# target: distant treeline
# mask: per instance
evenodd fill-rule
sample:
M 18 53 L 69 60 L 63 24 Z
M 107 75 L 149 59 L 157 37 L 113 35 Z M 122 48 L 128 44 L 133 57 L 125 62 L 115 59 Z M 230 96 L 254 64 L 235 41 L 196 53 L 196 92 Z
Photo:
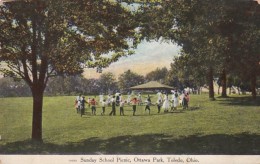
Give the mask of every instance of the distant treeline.
M 101 93 L 105 94 L 109 94 L 117 92 L 121 92 L 126 93 L 130 92 L 129 88 L 136 85 L 142 84 L 146 82 L 154 80 L 174 87 L 179 90 L 188 87 L 192 88 L 197 89 L 207 82 L 200 81 L 201 83 L 193 79 L 174 76 L 171 71 L 164 67 L 165 68 L 158 68 L 143 76 L 129 70 L 120 75 L 119 75 L 118 79 L 112 72 L 102 73 L 98 79 L 88 79 L 80 75 L 72 76 L 61 76 L 50 78 L 48 83 L 44 92 L 45 96 L 73 95 L 76 95 L 80 93 L 86 95 L 97 95 Z M 19 81 L 12 80 L 13 78 L 6 77 L 4 78 L 0 78 L 0 97 L 21 97 L 31 96 L 31 92 L 29 87 L 23 80 Z M 238 86 L 242 90 L 250 91 L 250 84 L 243 81 L 239 81 L 238 79 L 229 77 L 227 81 L 228 81 L 228 87 L 231 87 L 233 85 Z M 215 78 L 219 86 L 221 86 L 221 78 Z

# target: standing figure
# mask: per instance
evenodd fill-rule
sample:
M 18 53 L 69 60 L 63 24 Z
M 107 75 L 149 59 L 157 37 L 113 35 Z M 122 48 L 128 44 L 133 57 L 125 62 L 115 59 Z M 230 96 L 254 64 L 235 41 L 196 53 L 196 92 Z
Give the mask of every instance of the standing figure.
M 99 102 L 102 103 L 104 98 L 103 94 L 102 92 L 99 96 Z
M 110 93 L 107 97 L 107 102 L 106 102 L 109 107 L 111 104 L 111 97 Z
M 87 101 L 88 103 L 88 108 L 90 108 L 91 104 L 90 105 L 91 100 L 90 96 Z
M 101 115 L 104 115 L 105 114 L 106 100 L 104 98 L 103 101 L 101 104 L 102 108 L 102 112 Z
M 182 106 L 183 106 L 184 93 L 181 93 L 180 97 L 179 95 L 179 105 Z
M 75 107 L 78 114 L 80 111 L 81 104 L 81 100 L 82 98 L 80 93 L 79 96 L 76 97 L 75 102 Z
M 129 92 L 127 100 L 127 104 L 130 105 L 131 101 L 131 94 Z
M 164 112 L 168 112 L 170 107 L 170 103 L 168 97 L 167 93 L 166 95 L 165 93 L 164 100 L 162 107 L 164 110 Z
M 119 94 L 119 100 L 120 102 L 124 99 L 123 98 L 122 94 Z
M 189 93 L 187 93 L 184 95 L 183 102 L 183 109 L 188 109 L 188 105 L 190 97 L 189 99 Z
M 171 111 L 173 111 L 174 107 L 174 103 L 175 93 L 172 89 L 171 93 L 172 91 L 172 97 L 171 95 L 170 103 Z
M 112 110 L 109 115 L 111 116 L 112 115 L 116 115 L 116 100 L 114 95 L 112 99 L 111 98 Z
M 142 99 L 140 91 L 138 94 L 138 100 L 137 98 L 138 104 L 139 105 L 143 104 L 142 103 Z
M 97 103 L 95 99 L 93 98 L 90 102 L 91 105 L 92 115 L 96 115 L 96 107 Z
M 136 108 L 136 104 L 137 106 L 138 102 L 137 98 L 133 98 L 132 102 L 131 100 L 133 107 L 133 116 L 135 116 Z
M 87 101 L 86 101 L 84 96 L 83 95 L 81 101 L 80 99 L 81 103 L 80 101 L 81 105 L 80 106 L 80 110 L 81 118 L 83 114 L 84 116 L 85 112 L 85 103 L 87 103 Z
M 117 94 L 116 97 L 116 106 L 119 106 L 120 104 L 120 98 L 121 94 Z
M 149 110 L 149 115 L 150 113 L 151 100 L 149 94 L 148 97 L 146 101 L 145 111 L 148 110 Z
M 162 105 L 162 101 L 160 100 L 159 99 L 157 103 L 158 113 L 160 113 L 160 110 Z
M 187 107 L 189 107 L 190 98 L 190 94 L 188 92 L 186 96 L 187 102 Z
M 162 103 L 163 98 L 162 100 L 162 93 L 159 91 L 157 94 L 158 98 L 157 99 L 157 104 L 160 100 Z
M 177 110 L 178 102 L 178 96 L 177 92 L 176 92 L 173 99 L 172 105 L 172 109 L 170 110 Z
M 120 116 L 123 115 L 124 115 L 124 107 L 125 101 L 121 99 L 120 104 Z

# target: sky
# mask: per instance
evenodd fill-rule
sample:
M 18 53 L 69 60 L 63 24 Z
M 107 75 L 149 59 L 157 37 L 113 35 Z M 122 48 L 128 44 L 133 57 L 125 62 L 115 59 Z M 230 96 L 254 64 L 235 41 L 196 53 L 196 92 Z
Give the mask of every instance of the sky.
M 139 74 L 144 75 L 156 69 L 157 68 L 161 68 L 163 67 L 170 68 L 170 63 L 172 63 L 173 59 L 174 56 L 178 55 L 180 49 L 181 48 L 172 43 L 171 43 L 149 42 L 143 41 L 137 48 L 134 55 L 123 57 L 116 62 L 111 64 L 109 67 L 104 69 L 102 73 L 110 72 L 115 73 L 116 77 L 121 74 L 130 69 L 131 70 Z M 96 69 L 85 69 L 84 76 L 87 78 L 98 78 L 101 74 L 96 72 Z M 260 3 L 260 0 L 257 0 L 258 3 Z M 11 1 L 9 0 L 4 0 L 7 1 Z M 0 4 L 2 0 L 0 0 Z
M 120 58 L 117 62 L 111 64 L 108 68 L 104 68 L 102 72 L 102 73 L 111 72 L 117 77 L 121 74 L 130 69 L 132 71 L 141 75 L 145 75 L 150 72 L 156 69 L 157 68 L 161 68 L 163 67 L 170 68 L 170 65 L 173 61 L 173 57 L 177 55 L 178 55 L 179 51 L 180 51 L 180 47 L 179 47 L 173 43 L 157 42 L 155 41 L 151 42 L 143 41 L 143 42 L 139 44 L 133 55 L 125 57 Z M 96 69 L 85 69 L 84 76 L 87 78 L 98 78 L 101 74 L 96 72 Z

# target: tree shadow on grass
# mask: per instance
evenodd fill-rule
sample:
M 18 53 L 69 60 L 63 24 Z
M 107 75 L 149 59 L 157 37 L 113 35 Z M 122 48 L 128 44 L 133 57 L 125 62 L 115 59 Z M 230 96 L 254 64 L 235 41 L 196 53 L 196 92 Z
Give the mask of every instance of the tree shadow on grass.
M 218 101 L 220 101 L 220 104 L 227 105 L 231 105 L 246 106 L 260 106 L 260 96 L 257 96 L 255 101 L 254 99 L 253 101 L 252 97 L 248 96 L 244 96 L 242 97 L 234 97 L 222 98 L 218 98 L 217 102 Z
M 181 137 L 177 139 L 163 134 L 147 134 L 135 136 L 128 135 L 105 139 L 104 140 L 96 137 L 87 139 L 81 142 L 67 143 L 63 145 L 58 145 L 50 143 L 34 143 L 28 140 L 9 143 L 3 146 L 0 146 L 0 153 L 3 154 L 185 154 L 204 155 L 208 154 L 213 155 L 255 155 L 260 154 L 260 135 L 254 134 L 242 133 L 235 135 L 217 134 L 204 136 L 197 134 L 185 137 Z

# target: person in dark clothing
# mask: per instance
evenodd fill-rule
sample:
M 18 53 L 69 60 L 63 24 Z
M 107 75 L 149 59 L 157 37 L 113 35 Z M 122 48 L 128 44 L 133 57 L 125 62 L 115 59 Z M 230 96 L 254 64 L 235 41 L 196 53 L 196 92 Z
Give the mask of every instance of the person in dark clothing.
M 115 97 L 114 95 L 111 101 L 112 105 L 112 110 L 109 115 L 111 116 L 112 115 L 116 115 L 116 102 Z
M 149 94 L 148 97 L 146 101 L 145 111 L 148 110 L 149 110 L 149 114 L 150 114 L 150 110 L 151 100 Z
M 86 102 L 84 95 L 80 101 L 81 101 L 81 110 L 80 108 L 81 117 L 83 117 L 81 116 L 85 114 L 85 103 L 87 103 L 87 100 Z
M 184 96 L 183 101 L 183 109 L 188 109 L 189 98 L 189 94 L 187 92 Z
M 103 101 L 101 104 L 102 108 L 102 112 L 101 115 L 104 115 L 105 113 L 106 104 L 106 100 L 104 98 Z
M 120 94 L 116 96 L 116 106 L 119 106 L 120 104 Z
M 162 101 L 160 100 L 159 99 L 157 103 L 158 113 L 160 113 L 160 110 L 162 105 Z

